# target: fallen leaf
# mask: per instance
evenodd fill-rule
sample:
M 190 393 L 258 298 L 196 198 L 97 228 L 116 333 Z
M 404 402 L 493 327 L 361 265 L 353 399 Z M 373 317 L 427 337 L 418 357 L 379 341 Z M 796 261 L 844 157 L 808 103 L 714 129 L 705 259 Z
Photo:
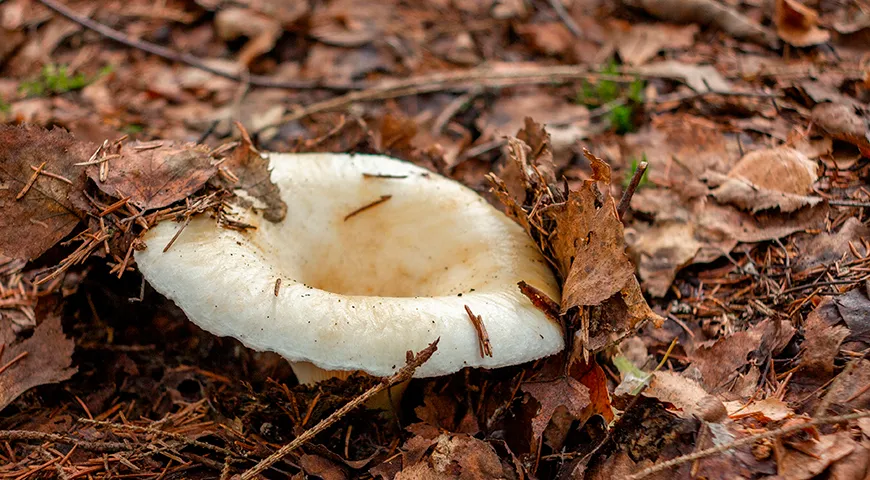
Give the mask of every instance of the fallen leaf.
M 87 166 L 87 174 L 104 193 L 119 198 L 129 197 L 131 203 L 145 210 L 160 208 L 181 200 L 200 189 L 217 170 L 205 146 L 190 144 L 181 144 L 167 141 L 155 143 L 151 142 L 147 143 L 134 142 L 122 144 L 118 152 L 119 158 L 113 158 L 109 160 L 108 174 L 105 181 L 100 180 L 100 165 Z M 108 156 L 108 152 L 102 152 L 97 160 L 104 155 Z
M 587 137 L 591 132 L 588 110 L 585 106 L 573 103 L 563 98 L 540 91 L 529 93 L 499 97 L 489 111 L 477 119 L 476 123 L 486 136 L 497 138 L 507 135 L 512 135 L 521 129 L 525 129 L 525 118 L 531 117 L 546 127 L 548 132 L 554 140 L 553 149 L 557 152 L 562 152 L 574 146 L 577 141 Z
M 532 421 L 532 429 L 535 445 L 539 441 L 555 413 L 560 407 L 565 409 L 575 419 L 581 419 L 585 408 L 591 404 L 589 389 L 574 378 L 565 376 L 555 380 L 539 382 L 526 382 L 522 384 L 521 389 L 532 396 L 541 406 Z
M 870 239 L 870 227 L 866 226 L 857 218 L 848 218 L 836 233 L 823 232 L 816 234 L 809 234 L 801 236 L 795 239 L 795 243 L 800 253 L 795 260 L 794 267 L 796 271 L 803 271 L 821 265 L 830 265 L 837 261 L 850 262 L 856 259 L 850 247 L 850 242 L 859 252 L 863 250 L 862 239 Z
M 311 475 L 315 475 L 323 480 L 343 480 L 348 478 L 347 472 L 337 464 L 319 455 L 304 454 L 299 458 L 298 463 L 307 474 Z
M 543 55 L 550 56 L 565 55 L 570 53 L 576 41 L 574 36 L 563 23 L 557 21 L 555 22 L 525 23 L 516 26 L 517 33 L 525 40 L 536 50 Z
M 762 422 L 778 422 L 795 416 L 795 412 L 790 408 L 786 402 L 775 397 L 770 397 L 762 400 L 753 400 L 747 404 L 742 401 L 729 401 L 724 403 L 730 417 L 736 419 L 752 416 Z
M 237 192 L 241 190 L 246 194 L 258 199 L 265 204 L 264 217 L 267 221 L 276 222 L 283 220 L 286 215 L 287 209 L 286 203 L 281 199 L 279 187 L 272 182 L 268 158 L 264 158 L 253 146 L 249 136 L 240 124 L 236 124 L 243 132 L 240 144 L 231 152 L 221 166 L 238 178 L 238 182 L 233 182 L 227 179 L 221 180 L 226 188 L 230 188 Z
M 710 394 L 696 381 L 671 371 L 660 371 L 654 373 L 648 388 L 642 392 L 643 396 L 654 398 L 674 406 L 677 415 L 686 418 L 695 417 L 710 422 L 722 422 L 727 416 L 727 410 L 720 400 Z
M 594 186 L 595 180 L 585 181 L 580 190 L 570 192 L 567 202 L 552 206 L 552 217 L 556 223 L 555 234 L 552 243 L 555 255 L 560 262 L 560 270 L 565 278 L 561 305 L 563 314 L 573 307 L 597 305 L 623 289 L 634 274 L 634 268 L 625 252 L 623 225 L 619 219 L 614 200 L 605 190 L 602 200 Z
M 26 354 L 23 358 L 12 363 L 4 372 L 0 373 L 0 412 L 23 393 L 36 386 L 60 382 L 70 378 L 79 370 L 71 365 L 75 342 L 63 334 L 60 316 L 51 313 L 36 328 L 31 337 L 16 344 L 6 345 L 0 357 L 0 365 L 5 366 L 21 355 Z
M 412 465 L 407 465 L 396 475 L 395 480 L 438 479 L 484 480 L 495 478 L 514 479 L 518 478 L 518 473 L 509 465 L 501 460 L 493 447 L 486 442 L 467 435 L 452 435 L 444 434 L 429 442 L 432 446 L 432 450 L 428 457 Z
M 817 476 L 832 464 L 848 455 L 858 447 L 857 443 L 851 439 L 848 432 L 839 432 L 835 434 L 821 436 L 818 440 L 808 440 L 794 446 L 798 448 L 787 448 L 784 455 L 778 462 L 779 471 L 782 478 L 798 480 L 808 480 Z
M 856 363 L 853 368 L 840 372 L 834 379 L 825 397 L 825 401 L 829 403 L 829 408 L 833 413 L 839 415 L 870 408 L 870 364 L 870 360 L 860 359 L 855 359 Z
M 325 44 L 342 47 L 360 47 L 381 37 L 391 19 L 394 8 L 393 2 L 380 2 L 373 4 L 356 0 L 336 0 L 316 9 L 310 19 L 311 25 L 310 36 Z
M 801 346 L 800 363 L 801 368 L 815 383 L 822 383 L 833 377 L 834 360 L 838 353 L 841 343 L 849 334 L 849 328 L 837 324 L 839 315 L 832 300 L 826 299 L 808 314 L 804 324 L 804 341 Z
M 690 264 L 701 247 L 701 243 L 695 238 L 694 226 L 690 223 L 680 222 L 662 221 L 640 233 L 632 244 L 632 248 L 638 256 L 638 269 L 643 288 L 656 297 L 662 297 L 666 294 L 678 271 L 682 268 Z
M 741 368 L 749 362 L 748 355 L 757 350 L 764 354 L 774 356 L 786 346 L 796 330 L 789 322 L 778 322 L 767 319 L 747 330 L 739 331 L 711 342 L 703 342 L 697 345 L 694 351 L 690 353 L 691 365 L 700 371 L 704 385 L 713 390 L 717 389 L 736 376 Z
M 710 194 L 721 203 L 729 203 L 745 210 L 755 212 L 775 208 L 785 213 L 792 212 L 808 205 L 813 206 L 821 202 L 821 196 L 807 196 L 818 177 L 816 173 L 817 165 L 796 149 L 784 147 L 749 152 L 731 170 L 725 177 L 710 171 L 706 180 L 715 187 Z
M 731 84 L 711 65 L 700 65 L 685 63 L 674 60 L 667 60 L 638 67 L 638 71 L 645 74 L 656 75 L 673 78 L 681 78 L 689 87 L 698 92 L 714 91 L 721 92 L 727 92 L 731 90 Z
M 67 132 L 56 128 L 50 131 L 35 127 L 16 127 L 0 125 L 0 209 L 3 213 L 0 217 L 0 254 L 8 257 L 28 260 L 35 259 L 69 234 L 79 222 L 84 214 L 75 207 L 74 198 L 80 197 L 85 185 L 84 169 L 73 164 L 86 161 L 96 147 L 77 140 Z M 23 192 L 35 174 L 34 169 L 44 164 L 43 171 L 68 178 L 72 184 L 44 175 L 37 175 L 30 188 Z
M 870 445 L 866 441 L 857 445 L 855 450 L 845 457 L 835 462 L 828 470 L 828 478 L 831 480 L 846 480 L 859 479 L 866 480 L 870 474 Z
M 628 28 L 616 29 L 615 35 L 617 52 L 622 60 L 628 65 L 642 65 L 654 57 L 662 50 L 674 50 L 688 48 L 693 46 L 695 37 L 699 31 L 698 25 L 692 24 L 682 26 L 663 23 L 625 25 Z
M 776 0 L 774 20 L 779 37 L 793 46 L 803 47 L 825 43 L 830 39 L 830 33 L 818 27 L 818 12 L 802 4 L 797 0 Z
M 870 156 L 870 123 L 865 117 L 859 116 L 854 108 L 848 105 L 831 103 L 820 103 L 814 107 L 811 113 L 811 119 L 815 125 L 836 139 L 855 145 L 864 156 Z
M 851 332 L 844 341 L 844 345 L 854 351 L 861 351 L 870 346 L 870 301 L 865 291 L 861 288 L 856 288 L 842 295 L 835 297 L 833 300 L 839 314 Z M 857 343 L 853 347 L 848 345 L 853 342 Z

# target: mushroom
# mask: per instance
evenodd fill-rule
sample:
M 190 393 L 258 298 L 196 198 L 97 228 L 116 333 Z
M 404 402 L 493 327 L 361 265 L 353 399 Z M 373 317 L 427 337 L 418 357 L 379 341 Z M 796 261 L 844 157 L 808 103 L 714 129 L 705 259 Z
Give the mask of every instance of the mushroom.
M 134 254 L 140 271 L 156 291 L 174 301 L 195 324 L 216 335 L 234 337 L 253 350 L 277 352 L 289 361 L 301 384 L 360 371 L 376 376 L 389 376 L 404 365 L 407 350 L 420 350 L 440 336 L 439 350 L 413 375 L 419 377 L 446 375 L 467 367 L 492 368 L 518 364 L 553 354 L 564 348 L 561 326 L 535 307 L 517 286 L 523 280 L 558 302 L 560 289 L 547 263 L 524 230 L 468 187 L 408 163 L 384 156 L 336 154 L 269 154 L 272 177 L 289 209 L 285 219 L 276 223 L 264 220 L 256 208 L 241 209 L 238 220 L 257 227 L 243 231 L 224 228 L 207 216 L 193 217 L 186 226 L 170 222 L 159 223 L 143 236 L 148 248 Z M 487 336 L 491 351 L 481 348 Z M 162 250 L 177 235 L 170 249 Z

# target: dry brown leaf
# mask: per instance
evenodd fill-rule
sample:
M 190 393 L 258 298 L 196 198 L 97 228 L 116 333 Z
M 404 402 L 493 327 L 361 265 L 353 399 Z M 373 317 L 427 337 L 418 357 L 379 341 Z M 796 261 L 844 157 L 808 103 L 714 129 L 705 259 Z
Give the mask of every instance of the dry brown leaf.
M 637 257 L 638 268 L 643 287 L 653 296 L 662 297 L 666 294 L 678 271 L 682 268 L 690 264 L 701 247 L 701 243 L 695 238 L 695 230 L 693 225 L 687 222 L 663 221 L 656 224 L 638 235 L 631 246 Z
M 420 442 L 432 445 L 431 452 L 428 457 L 411 465 L 407 465 L 396 475 L 395 480 L 458 479 L 465 480 L 486 480 L 494 478 L 513 479 L 519 478 L 517 472 L 505 462 L 500 459 L 493 447 L 486 442 L 467 435 L 453 435 L 443 434 L 433 440 L 424 440 Z
M 570 32 L 563 22 L 554 22 L 526 23 L 520 24 L 515 27 L 518 33 L 524 40 L 528 41 L 532 48 L 544 55 L 550 56 L 565 55 L 570 53 L 576 42 L 574 35 Z
M 870 156 L 870 124 L 866 117 L 860 116 L 852 106 L 842 104 L 822 103 L 812 108 L 811 117 L 814 124 L 835 138 L 855 145 L 864 156 Z
M 856 363 L 853 368 L 843 371 L 837 375 L 825 397 L 825 401 L 829 403 L 829 410 L 838 415 L 850 413 L 854 411 L 870 409 L 870 390 L 868 386 L 870 382 L 870 360 L 855 359 Z
M 336 0 L 315 10 L 311 18 L 311 29 L 309 33 L 312 37 L 325 44 L 342 47 L 359 47 L 371 42 L 383 35 L 384 31 L 391 19 L 394 6 L 392 1 L 388 1 L 374 3 L 357 0 Z
M 344 480 L 348 478 L 347 472 L 337 464 L 319 455 L 304 454 L 299 458 L 298 463 L 307 474 L 319 477 L 324 480 Z
M 31 337 L 13 345 L 6 345 L 0 357 L 0 365 L 6 365 L 21 355 L 27 355 L 11 364 L 4 372 L 0 373 L 0 412 L 23 393 L 31 388 L 40 385 L 60 382 L 69 379 L 79 370 L 71 365 L 75 342 L 65 336 L 62 329 L 60 316 L 50 313 L 36 328 Z
M 521 389 L 532 396 L 541 406 L 532 421 L 532 428 L 535 444 L 539 441 L 558 408 L 565 408 L 574 419 L 581 419 L 585 409 L 591 404 L 590 393 L 589 389 L 577 380 L 571 377 L 562 377 L 555 380 L 540 382 L 527 382 L 522 384 Z
M 642 66 L 638 68 L 639 71 L 646 74 L 663 76 L 671 78 L 680 78 L 692 89 L 699 92 L 703 92 L 711 90 L 721 92 L 726 92 L 731 90 L 731 84 L 711 65 L 700 65 L 685 63 L 673 60 L 668 60 Z
M 104 193 L 118 198 L 129 197 L 131 203 L 142 209 L 153 209 L 160 208 L 181 200 L 203 187 L 210 177 L 216 173 L 217 169 L 208 153 L 208 147 L 189 144 L 181 144 L 167 141 L 155 143 L 151 142 L 146 143 L 134 142 L 120 145 L 119 158 L 108 159 L 109 166 L 106 181 L 100 181 L 100 165 L 87 166 L 87 174 Z M 97 158 L 101 155 L 108 155 L 104 151 Z
M 830 33 L 818 27 L 818 12 L 802 4 L 797 0 L 776 0 L 776 6 L 774 19 L 779 37 L 790 44 L 799 47 L 803 47 L 825 43 L 830 39 Z
M 835 462 L 847 456 L 859 446 L 850 436 L 848 432 L 843 431 L 835 434 L 821 436 L 818 440 L 810 440 L 795 444 L 793 448 L 787 448 L 784 455 L 778 462 L 779 471 L 782 478 L 797 480 L 808 480 L 817 476 Z
M 850 332 L 849 336 L 844 340 L 844 347 L 853 351 L 861 351 L 870 346 L 870 300 L 863 288 L 856 288 L 842 295 L 835 297 L 833 301 L 841 318 L 849 328 Z
M 552 217 L 556 223 L 555 234 L 552 241 L 555 257 L 560 262 L 559 269 L 565 278 L 561 305 L 563 314 L 573 307 L 598 305 L 623 289 L 634 274 L 634 268 L 625 252 L 623 226 L 619 218 L 613 198 L 605 191 L 602 199 L 593 179 L 585 182 L 579 191 L 571 191 L 566 202 L 552 207 Z
M 241 143 L 233 150 L 222 164 L 220 168 L 225 168 L 239 179 L 234 183 L 226 179 L 221 180 L 226 188 L 236 191 L 241 190 L 263 202 L 266 207 L 263 212 L 264 218 L 272 222 L 279 222 L 286 216 L 287 206 L 280 196 L 280 189 L 272 182 L 268 159 L 263 157 L 253 146 L 247 132 L 237 123 L 242 132 Z
M 704 342 L 699 344 L 694 351 L 690 353 L 691 365 L 699 370 L 702 376 L 703 382 L 709 389 L 717 389 L 737 375 L 739 370 L 750 361 L 747 357 L 751 352 L 758 350 L 766 354 L 775 355 L 785 347 L 795 332 L 794 327 L 788 322 L 778 322 L 767 319 L 747 330 L 736 332 L 712 342 Z
M 693 47 L 695 35 L 700 31 L 698 25 L 694 24 L 682 26 L 663 23 L 653 23 L 651 24 L 641 24 L 627 25 L 627 28 L 616 30 L 615 37 L 617 51 L 624 62 L 630 65 L 640 65 L 655 57 L 661 50 L 675 50 Z
M 764 422 L 778 422 L 792 417 L 796 414 L 784 401 L 775 397 L 770 397 L 762 400 L 753 400 L 747 404 L 743 401 L 738 400 L 725 402 L 724 404 L 728 412 L 729 416 L 736 419 L 750 416 Z
M 792 212 L 806 206 L 814 206 L 822 201 L 821 197 L 807 196 L 818 177 L 816 171 L 817 165 L 796 149 L 785 147 L 753 151 L 743 157 L 725 177 L 713 172 L 708 172 L 707 180 L 714 188 L 711 193 L 719 202 L 731 204 L 754 213 L 763 210 L 777 208 L 782 212 Z
M 476 123 L 486 136 L 497 138 L 506 135 L 512 135 L 520 129 L 526 129 L 525 118 L 533 118 L 538 122 L 545 125 L 552 138 L 553 147 L 556 152 L 562 152 L 574 146 L 577 141 L 587 137 L 592 132 L 587 108 L 569 101 L 561 97 L 541 91 L 510 96 L 502 96 L 496 100 L 489 112 L 479 117 Z
M 822 383 L 833 377 L 834 360 L 838 353 L 841 343 L 849 334 L 849 328 L 836 324 L 840 318 L 832 299 L 825 299 L 817 308 L 808 314 L 804 326 L 804 340 L 800 357 L 800 368 L 816 383 Z
M 80 197 L 86 182 L 83 168 L 73 164 L 87 160 L 95 147 L 85 142 L 78 141 L 70 134 L 60 129 L 46 130 L 35 127 L 15 127 L 0 125 L 0 212 L 0 254 L 8 257 L 28 260 L 36 258 L 69 234 L 80 221 L 82 213 L 75 206 L 75 197 Z M 22 196 L 23 191 L 35 174 L 33 168 L 37 168 L 44 163 L 43 171 L 68 178 L 72 184 L 40 174 Z
M 799 254 L 795 260 L 794 268 L 799 272 L 820 265 L 828 265 L 838 261 L 850 262 L 856 259 L 850 247 L 850 242 L 860 253 L 863 249 L 861 239 L 870 239 L 870 227 L 863 225 L 858 218 L 848 218 L 838 232 L 833 234 L 825 232 L 804 235 L 795 239 L 795 243 L 799 250 Z
M 694 417 L 712 422 L 721 422 L 727 415 L 725 407 L 720 400 L 710 394 L 699 384 L 693 380 L 671 371 L 660 371 L 655 373 L 649 386 L 643 391 L 642 395 L 651 398 L 655 398 L 663 402 L 673 405 L 676 409 L 675 413 L 679 416 L 686 418 Z

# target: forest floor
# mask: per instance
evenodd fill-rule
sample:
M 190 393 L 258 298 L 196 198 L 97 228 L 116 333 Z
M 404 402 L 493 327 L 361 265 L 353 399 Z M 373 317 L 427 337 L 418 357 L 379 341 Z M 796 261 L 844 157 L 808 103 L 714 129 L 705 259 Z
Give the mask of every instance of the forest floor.
M 0 3 L 0 478 L 324 478 L 549 478 L 870 479 L 870 189 L 870 3 L 855 1 L 645 0 L 312 1 L 228 0 L 164 1 L 8 0 Z M 382 153 L 418 164 L 468 185 L 523 224 L 557 270 L 563 291 L 561 305 L 527 291 L 536 305 L 564 324 L 570 349 L 549 359 L 493 370 L 467 369 L 450 376 L 412 380 L 395 417 L 360 407 L 347 416 L 338 410 L 381 383 L 366 375 L 301 387 L 284 359 L 202 331 L 143 280 L 131 255 L 153 223 L 210 213 L 219 216 L 234 181 L 252 185 L 265 168 L 246 155 L 255 147 L 261 151 Z M 591 238 L 607 238 L 600 248 L 587 248 Z

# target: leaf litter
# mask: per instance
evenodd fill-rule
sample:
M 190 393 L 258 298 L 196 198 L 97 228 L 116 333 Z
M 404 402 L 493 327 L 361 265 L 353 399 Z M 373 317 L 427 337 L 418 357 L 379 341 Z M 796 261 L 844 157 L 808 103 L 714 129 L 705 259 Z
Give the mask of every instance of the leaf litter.
M 852 5 L 694 1 L 581 2 L 531 9 L 519 2 L 378 6 L 338 1 L 303 7 L 264 2 L 176 4 L 72 7 L 101 26 L 122 48 L 92 35 L 85 17 L 60 19 L 57 0 L 0 4 L 0 208 L 0 366 L 3 475 L 120 476 L 149 472 L 196 478 L 241 476 L 297 437 L 306 441 L 258 475 L 268 479 L 289 476 L 411 478 L 667 478 L 708 477 L 861 478 L 867 474 L 869 379 L 867 189 L 868 120 L 863 16 Z M 530 301 L 565 326 L 567 351 L 531 365 L 411 381 L 399 424 L 365 410 L 331 416 L 378 382 L 359 377 L 307 387 L 295 385 L 284 361 L 197 330 L 138 277 L 132 257 L 140 234 L 155 223 L 208 215 L 227 228 L 252 228 L 233 221 L 226 202 L 246 201 L 278 221 L 294 206 L 281 204 L 261 151 L 329 151 L 391 154 L 462 181 L 508 212 L 534 239 L 563 284 L 561 303 L 521 284 Z M 624 216 L 615 208 L 641 161 L 650 165 Z M 324 418 L 333 426 L 311 431 Z M 165 54 L 164 44 L 186 55 Z

